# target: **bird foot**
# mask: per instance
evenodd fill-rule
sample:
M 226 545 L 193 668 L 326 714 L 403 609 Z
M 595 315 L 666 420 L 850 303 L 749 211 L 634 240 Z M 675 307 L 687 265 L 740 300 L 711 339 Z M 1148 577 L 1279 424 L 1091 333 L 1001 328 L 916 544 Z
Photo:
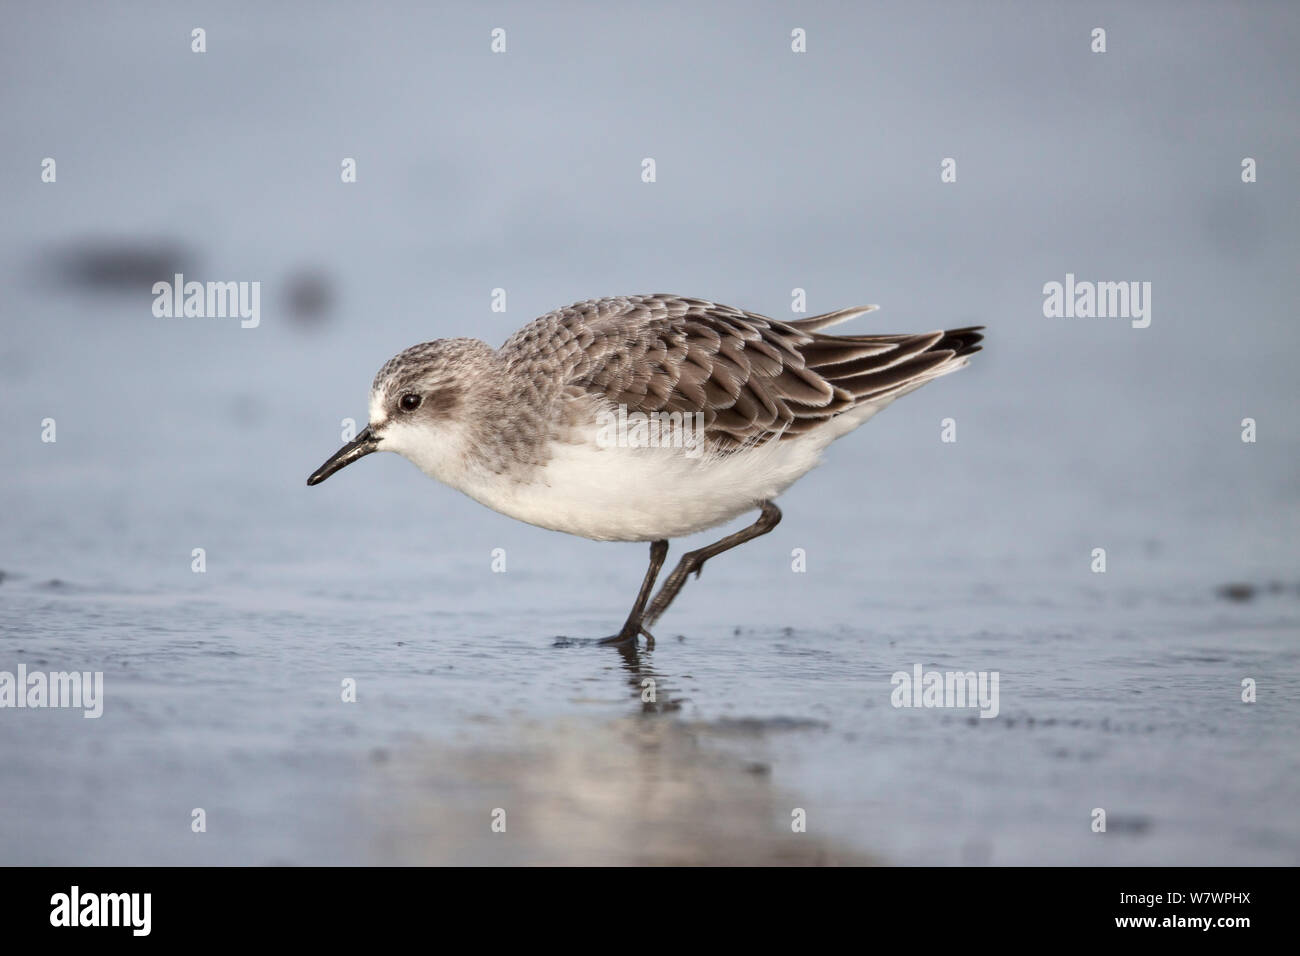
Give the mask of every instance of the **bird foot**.
M 617 634 L 600 639 L 584 638 L 573 638 L 565 636 L 556 637 L 552 646 L 557 647 L 587 646 L 594 645 L 617 646 L 637 646 L 638 638 L 643 635 L 646 639 L 646 646 L 648 650 L 655 646 L 654 636 L 644 627 L 638 625 L 632 629 L 625 628 Z
M 598 640 L 596 644 L 620 646 L 630 643 L 635 644 L 640 636 L 644 635 L 647 640 L 647 648 L 653 648 L 655 641 L 654 636 L 644 627 L 638 624 L 633 627 L 625 627 L 620 633 Z
M 622 633 L 613 635 L 597 640 L 595 643 L 599 645 L 620 645 L 636 641 L 638 635 Z

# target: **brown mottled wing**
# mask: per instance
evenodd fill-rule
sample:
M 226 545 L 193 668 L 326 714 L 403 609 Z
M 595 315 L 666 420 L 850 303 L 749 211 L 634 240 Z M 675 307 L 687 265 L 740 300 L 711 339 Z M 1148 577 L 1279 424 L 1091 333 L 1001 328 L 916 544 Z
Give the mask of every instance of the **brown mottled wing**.
M 724 448 L 801 434 L 860 404 L 884 400 L 928 380 L 945 363 L 978 350 L 981 337 L 974 328 L 920 334 L 846 337 L 821 334 L 815 330 L 869 311 L 869 306 L 786 323 L 700 299 L 657 294 L 592 300 L 558 310 L 520 330 L 501 350 L 512 367 L 539 381 L 557 380 L 631 411 L 703 413 L 706 437 Z

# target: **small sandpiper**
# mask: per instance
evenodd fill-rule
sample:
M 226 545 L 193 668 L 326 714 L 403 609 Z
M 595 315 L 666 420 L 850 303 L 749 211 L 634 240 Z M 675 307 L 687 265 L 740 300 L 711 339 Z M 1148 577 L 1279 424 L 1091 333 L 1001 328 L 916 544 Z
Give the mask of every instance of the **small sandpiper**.
M 372 451 L 395 451 L 430 475 L 500 513 L 537 526 L 601 541 L 650 542 L 650 564 L 625 625 L 604 643 L 635 643 L 667 609 L 692 571 L 698 575 L 707 560 L 772 530 L 782 518 L 773 500 L 817 464 L 826 445 L 859 426 L 896 398 L 967 364 L 968 356 L 980 349 L 982 326 L 914 334 L 835 336 L 820 330 L 874 310 L 866 305 L 786 322 L 699 299 L 656 294 L 588 300 L 551 312 L 520 329 L 499 350 L 471 337 L 435 340 L 408 348 L 382 366 L 371 387 L 368 426 L 317 469 L 306 481 L 312 486 Z M 652 600 L 650 595 L 668 551 L 668 540 L 712 528 L 756 508 L 760 513 L 754 524 L 683 556 Z

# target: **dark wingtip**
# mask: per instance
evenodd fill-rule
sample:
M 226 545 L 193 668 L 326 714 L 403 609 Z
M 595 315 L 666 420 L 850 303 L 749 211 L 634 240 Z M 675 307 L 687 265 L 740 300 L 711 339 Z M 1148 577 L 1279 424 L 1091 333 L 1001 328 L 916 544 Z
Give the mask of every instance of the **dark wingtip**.
M 981 334 L 985 326 L 972 326 L 945 331 L 942 337 L 929 351 L 952 351 L 956 357 L 968 355 L 982 350 L 981 343 L 985 337 Z

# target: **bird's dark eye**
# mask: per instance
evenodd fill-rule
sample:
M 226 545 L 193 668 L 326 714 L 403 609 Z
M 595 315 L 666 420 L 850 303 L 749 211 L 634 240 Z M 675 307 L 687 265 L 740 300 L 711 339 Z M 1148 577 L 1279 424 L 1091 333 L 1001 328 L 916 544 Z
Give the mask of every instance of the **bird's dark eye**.
M 415 410 L 420 406 L 422 399 L 420 395 L 413 393 L 407 393 L 401 397 L 399 403 L 400 407 L 403 411 L 410 412 Z

